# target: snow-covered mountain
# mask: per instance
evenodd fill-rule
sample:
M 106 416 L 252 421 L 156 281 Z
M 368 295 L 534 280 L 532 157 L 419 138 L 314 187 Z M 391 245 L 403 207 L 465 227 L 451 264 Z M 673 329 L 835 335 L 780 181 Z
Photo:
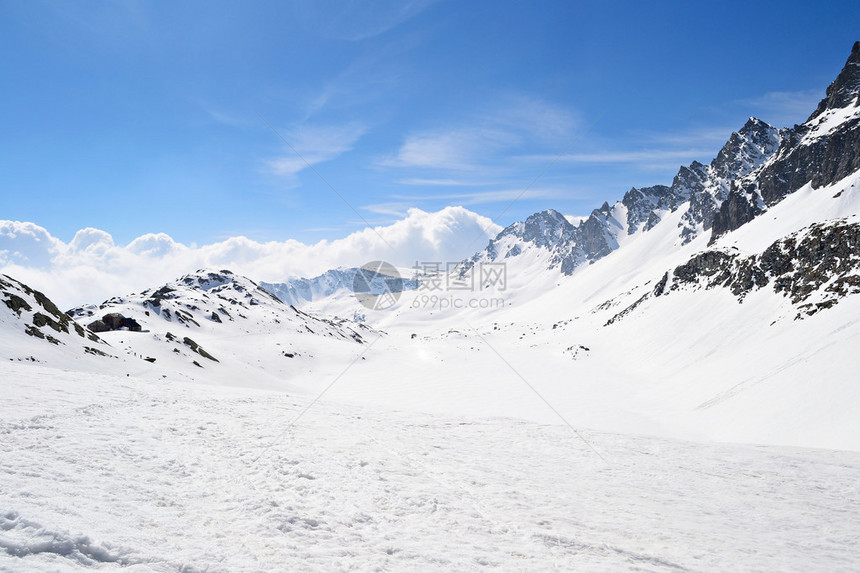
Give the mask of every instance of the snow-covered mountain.
M 240 372 L 252 369 L 261 372 L 277 386 L 278 380 L 288 383 L 318 360 L 334 363 L 355 353 L 355 347 L 364 344 L 369 333 L 373 339 L 379 335 L 369 326 L 346 320 L 313 316 L 283 302 L 251 280 L 226 270 L 204 270 L 184 276 L 160 287 L 125 296 L 112 298 L 98 305 L 87 305 L 67 311 L 70 316 L 98 331 L 105 340 L 130 355 L 142 358 L 160 372 L 182 372 L 183 376 L 223 382 L 242 378 Z
M 363 269 L 356 267 L 342 269 L 331 269 L 320 275 L 312 278 L 295 278 L 279 283 L 260 282 L 260 287 L 274 295 L 284 303 L 297 306 L 341 293 L 354 293 L 356 274 Z M 392 291 L 413 290 L 418 288 L 418 281 L 413 279 L 404 277 L 393 280 L 388 277 L 370 277 L 370 281 L 365 285 L 370 287 L 369 292 L 379 293 L 384 289 L 388 289 Z
M 827 95 L 804 124 L 790 128 L 777 129 L 754 117 L 733 134 L 708 166 L 697 162 L 680 168 L 671 184 L 630 189 L 616 204 L 605 203 L 576 226 L 554 209 L 537 213 L 504 229 L 480 252 L 464 263 L 465 270 L 479 263 L 514 259 L 543 260 L 547 269 L 556 269 L 568 276 L 581 265 L 604 257 L 629 241 L 625 237 L 650 231 L 669 213 L 679 211 L 683 214 L 678 223 L 677 245 L 687 244 L 704 233 L 710 233 L 711 241 L 751 220 L 788 195 L 807 185 L 817 188 L 836 183 L 860 168 L 860 44 L 856 43 L 843 70 L 827 90 Z
M 311 316 L 282 301 L 250 279 L 234 274 L 228 270 L 213 271 L 202 269 L 155 289 L 148 289 L 138 294 L 112 298 L 99 305 L 78 307 L 69 311 L 70 316 L 81 319 L 97 318 L 99 313 L 124 311 L 144 328 L 161 326 L 171 323 L 180 330 L 211 331 L 226 327 L 224 323 L 234 323 L 230 328 L 251 334 L 264 333 L 291 327 L 298 332 L 310 331 L 328 336 L 362 343 L 362 335 L 357 331 L 369 328 L 361 325 Z
M 47 296 L 6 275 L 0 275 L 0 329 L 0 359 L 19 361 L 43 362 L 55 365 L 66 365 L 69 360 L 80 360 L 87 356 L 106 358 L 115 357 L 115 352 L 98 336 L 59 310 Z
M 714 249 L 698 253 L 685 263 L 664 274 L 650 293 L 646 293 L 634 303 L 610 319 L 610 323 L 626 315 L 650 296 L 663 296 L 679 289 L 702 289 L 725 288 L 741 301 L 752 291 L 767 287 L 789 299 L 798 311 L 794 318 L 799 319 L 833 307 L 848 295 L 860 294 L 860 217 L 854 216 L 840 220 L 814 224 L 774 242 L 761 252 L 744 256 L 735 249 Z
M 779 147 L 762 166 L 737 182 L 721 205 L 714 222 L 712 242 L 722 235 L 738 228 L 760 215 L 789 195 L 808 185 L 818 188 L 840 181 L 860 169 L 860 42 L 856 42 L 844 67 L 834 82 L 827 88 L 826 95 L 805 123 L 783 131 Z
M 733 182 L 759 168 L 776 152 L 785 133 L 755 118 L 751 118 L 738 132 L 734 133 L 709 165 L 694 162 L 688 166 L 681 167 L 670 186 L 660 185 L 630 189 L 621 200 L 612 205 L 606 202 L 575 226 L 560 213 L 552 209 L 533 214 L 523 222 L 514 223 L 503 230 L 483 250 L 464 263 L 462 272 L 482 262 L 496 262 L 516 257 L 545 260 L 547 269 L 558 269 L 563 275 L 570 275 L 581 265 L 604 257 L 627 242 L 627 236 L 649 231 L 669 213 L 679 210 L 684 214 L 678 225 L 678 243 L 685 244 L 710 229 L 721 205 L 729 194 Z

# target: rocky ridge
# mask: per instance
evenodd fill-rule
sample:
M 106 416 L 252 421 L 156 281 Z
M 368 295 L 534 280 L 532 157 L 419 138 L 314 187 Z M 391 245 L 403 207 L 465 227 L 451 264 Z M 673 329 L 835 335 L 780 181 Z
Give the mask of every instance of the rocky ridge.
M 760 253 L 744 257 L 730 250 L 708 250 L 697 254 L 683 264 L 664 274 L 655 287 L 609 320 L 607 326 L 624 318 L 650 297 L 667 296 L 678 290 L 704 290 L 721 288 L 728 289 L 741 303 L 752 292 L 768 287 L 787 298 L 797 310 L 795 320 L 833 307 L 846 296 L 860 294 L 860 224 L 853 218 L 816 224 L 774 242 Z
M 85 353 L 105 357 L 109 352 L 108 345 L 100 338 L 64 313 L 44 294 L 6 275 L 0 275 L 0 318 L 0 322 L 8 322 L 13 326 L 9 330 L 56 347 L 64 347 L 72 351 L 80 350 Z

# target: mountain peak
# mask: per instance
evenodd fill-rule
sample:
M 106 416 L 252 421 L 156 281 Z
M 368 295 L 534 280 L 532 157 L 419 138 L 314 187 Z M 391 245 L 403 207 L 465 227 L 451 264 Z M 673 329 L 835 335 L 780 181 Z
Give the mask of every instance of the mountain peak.
M 553 209 L 546 209 L 546 210 L 535 213 L 529 216 L 526 220 L 526 222 L 537 222 L 541 221 L 550 222 L 556 222 L 560 223 L 562 220 L 566 222 L 566 218 L 559 212 Z
M 739 131 L 738 134 L 744 135 L 755 134 L 772 130 L 775 128 L 767 123 L 755 117 L 751 116 Z
M 826 97 L 821 101 L 816 109 L 807 121 L 811 120 L 829 109 L 835 109 L 844 108 L 856 103 L 860 90 L 860 41 L 854 43 L 851 53 L 846 63 L 834 82 L 826 89 Z
M 567 236 L 573 231 L 573 227 L 561 213 L 553 209 L 549 209 L 534 214 L 528 217 L 519 231 L 520 236 L 526 241 L 533 242 L 539 246 L 549 246 L 553 244 L 561 238 Z

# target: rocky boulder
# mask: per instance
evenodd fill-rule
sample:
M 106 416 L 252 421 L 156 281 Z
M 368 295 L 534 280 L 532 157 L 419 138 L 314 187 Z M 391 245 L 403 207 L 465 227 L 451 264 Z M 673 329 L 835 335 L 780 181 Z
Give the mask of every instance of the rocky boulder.
M 125 328 L 130 331 L 139 332 L 142 330 L 141 325 L 134 319 L 126 317 L 119 313 L 107 313 L 102 318 L 91 323 L 87 327 L 93 332 L 104 332 L 118 330 Z

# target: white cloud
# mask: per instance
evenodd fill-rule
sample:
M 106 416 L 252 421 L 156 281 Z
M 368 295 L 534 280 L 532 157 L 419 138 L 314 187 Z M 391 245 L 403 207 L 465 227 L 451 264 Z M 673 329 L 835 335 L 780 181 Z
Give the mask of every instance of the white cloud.
M 63 246 L 62 242 L 54 238 L 43 228 L 30 222 L 7 221 L 0 221 L 0 265 L 11 264 L 23 264 L 35 267 L 39 267 L 49 264 L 51 259 L 60 252 Z
M 186 247 L 176 242 L 168 235 L 164 233 L 159 233 L 155 234 L 146 234 L 132 241 L 126 248 L 130 252 L 138 255 L 147 256 L 164 256 L 179 251 L 184 251 Z
M 461 207 L 448 207 L 435 213 L 410 208 L 405 217 L 390 225 L 364 229 L 340 239 L 309 245 L 293 240 L 260 243 L 246 237 L 236 237 L 201 247 L 187 246 L 176 242 L 166 234 L 147 234 L 132 241 L 126 246 L 116 245 L 108 232 L 90 228 L 82 230 L 67 244 L 51 236 L 47 230 L 32 223 L 0 221 L 0 271 L 44 292 L 63 309 L 85 303 L 97 303 L 112 297 L 159 286 L 186 273 L 205 267 L 226 268 L 254 279 L 275 282 L 294 276 L 314 276 L 337 266 L 359 266 L 370 260 L 381 259 L 402 267 L 411 267 L 417 261 L 458 261 L 474 253 L 477 236 L 482 243 L 502 229 L 488 219 Z
M 69 253 L 84 253 L 95 256 L 103 256 L 116 246 L 110 234 L 98 229 L 88 227 L 77 232 L 68 246 Z

